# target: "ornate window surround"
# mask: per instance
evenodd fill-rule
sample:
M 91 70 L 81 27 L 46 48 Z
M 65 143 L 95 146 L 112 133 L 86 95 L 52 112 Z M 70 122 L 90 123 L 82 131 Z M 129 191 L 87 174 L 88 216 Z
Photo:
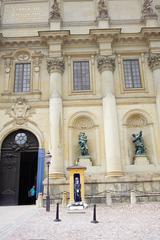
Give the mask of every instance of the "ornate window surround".
M 78 57 L 74 56 L 68 56 L 68 88 L 68 92 L 70 96 L 73 95 L 91 95 L 95 94 L 95 57 L 93 56 L 82 56 Z M 87 61 L 89 62 L 89 66 L 90 82 L 90 90 L 74 90 L 73 85 L 73 65 L 74 61 Z
M 144 69 L 144 54 L 128 54 L 122 55 L 124 54 L 120 55 L 119 53 L 118 58 L 119 74 L 121 86 L 121 91 L 122 93 L 126 92 L 130 93 L 129 92 L 135 93 L 136 92 L 145 92 L 146 90 L 146 84 L 144 80 L 144 74 L 145 76 Z M 139 66 L 141 81 L 141 86 L 143 87 L 139 88 L 126 88 L 125 86 L 124 69 L 123 60 L 132 60 L 135 59 L 139 60 Z
M 43 54 L 40 52 L 34 52 L 28 49 L 19 49 L 15 51 L 2 56 L 2 57 L 4 61 L 4 85 L 3 89 L 2 96 L 8 96 L 8 95 L 17 97 L 17 95 L 24 95 L 29 97 L 30 98 L 37 97 L 39 98 L 41 93 L 40 90 L 40 81 L 39 77 L 40 69 L 40 65 Z M 18 63 L 30 63 L 31 65 L 31 72 L 30 87 L 30 91 L 26 92 L 16 92 L 14 91 L 15 77 L 15 70 L 16 64 L 20 64 Z M 32 95 L 37 95 L 35 96 Z

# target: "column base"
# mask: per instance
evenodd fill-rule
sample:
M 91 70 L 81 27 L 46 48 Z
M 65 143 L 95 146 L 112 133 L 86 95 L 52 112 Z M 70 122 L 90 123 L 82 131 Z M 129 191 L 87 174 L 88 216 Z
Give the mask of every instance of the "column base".
M 113 171 L 111 172 L 107 172 L 106 177 L 120 177 L 124 176 L 124 173 L 121 171 Z

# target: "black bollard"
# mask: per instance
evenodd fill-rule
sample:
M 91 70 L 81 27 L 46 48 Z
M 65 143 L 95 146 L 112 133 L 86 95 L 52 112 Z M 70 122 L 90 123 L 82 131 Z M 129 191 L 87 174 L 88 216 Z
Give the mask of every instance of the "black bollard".
M 93 215 L 93 221 L 90 222 L 92 223 L 98 223 L 98 221 L 96 219 L 96 204 L 94 204 Z
M 56 219 L 53 221 L 58 222 L 62 221 L 61 220 L 60 218 L 59 220 L 59 203 L 57 203 L 56 212 Z

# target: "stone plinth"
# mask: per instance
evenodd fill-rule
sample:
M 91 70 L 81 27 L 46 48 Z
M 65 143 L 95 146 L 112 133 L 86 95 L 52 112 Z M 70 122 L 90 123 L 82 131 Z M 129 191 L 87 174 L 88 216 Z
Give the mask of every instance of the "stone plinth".
M 78 162 L 78 166 L 82 166 L 88 168 L 86 167 L 91 167 L 92 165 L 92 161 L 90 157 L 91 156 L 80 156 Z
M 59 19 L 55 20 L 49 20 L 50 28 L 50 30 L 60 30 L 61 28 L 61 20 Z
M 142 165 L 140 166 L 149 165 L 149 161 L 146 155 L 137 155 L 139 156 L 135 156 L 134 164 L 137 165 Z
M 152 16 L 148 16 L 147 18 L 147 15 L 144 19 L 146 23 L 146 27 L 158 27 L 158 18 L 156 14 Z
M 98 28 L 109 28 L 109 18 L 97 18 L 98 26 Z

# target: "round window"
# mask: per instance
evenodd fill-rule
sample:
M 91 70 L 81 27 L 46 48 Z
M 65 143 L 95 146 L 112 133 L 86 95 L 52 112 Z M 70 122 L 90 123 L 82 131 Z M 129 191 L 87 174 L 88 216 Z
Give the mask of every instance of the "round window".
M 24 133 L 19 133 L 15 136 L 15 140 L 16 144 L 21 145 L 25 144 L 27 140 L 27 135 Z

